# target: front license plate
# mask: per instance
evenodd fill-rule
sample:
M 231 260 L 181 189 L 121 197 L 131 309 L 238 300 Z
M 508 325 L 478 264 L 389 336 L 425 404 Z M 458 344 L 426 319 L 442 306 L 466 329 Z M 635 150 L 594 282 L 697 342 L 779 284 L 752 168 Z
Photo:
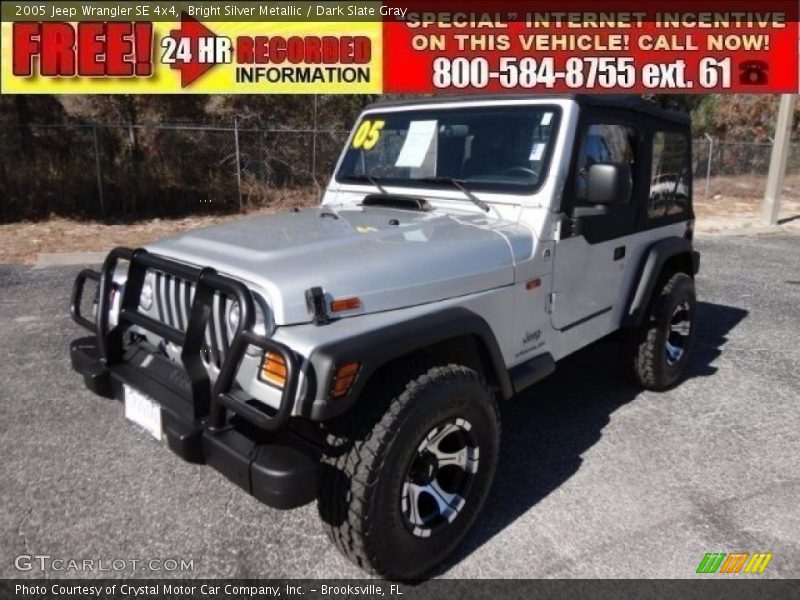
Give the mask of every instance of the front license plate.
M 125 417 L 135 423 L 141 426 L 158 440 L 161 440 L 163 435 L 162 422 L 162 414 L 161 407 L 154 401 L 150 397 L 127 385 L 124 385 L 124 395 Z

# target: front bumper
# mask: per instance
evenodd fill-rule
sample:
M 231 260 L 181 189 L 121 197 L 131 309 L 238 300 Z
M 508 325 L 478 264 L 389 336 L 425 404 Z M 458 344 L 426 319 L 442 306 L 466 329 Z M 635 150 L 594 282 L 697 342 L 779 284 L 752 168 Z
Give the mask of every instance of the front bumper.
M 123 400 L 125 384 L 131 386 L 155 400 L 162 408 L 164 434 L 170 448 L 187 461 L 208 464 L 263 502 L 276 508 L 291 508 L 308 503 L 315 498 L 319 451 L 314 445 L 287 428 L 297 387 L 298 368 L 295 356 L 289 348 L 270 339 L 253 333 L 254 309 L 251 294 L 242 283 L 222 276 L 210 269 L 196 269 L 140 250 L 116 249 L 109 254 L 100 273 L 85 270 L 78 275 L 73 292 L 71 309 L 74 321 L 93 331 L 94 335 L 77 339 L 69 345 L 73 368 L 82 375 L 88 388 L 101 396 Z M 196 286 L 186 330 L 179 331 L 138 312 L 139 299 L 147 268 L 162 270 L 193 282 Z M 287 375 L 279 408 L 272 412 L 252 402 L 234 384 L 236 371 L 249 344 L 280 354 L 286 365 Z M 213 296 L 217 290 L 235 297 L 240 306 L 240 322 L 216 381 L 212 385 L 201 357 L 204 335 Z M 132 324 L 148 330 L 182 347 L 181 365 L 173 363 L 145 341 L 132 339 L 127 333 Z M 117 325 L 109 327 L 109 303 L 114 268 L 119 260 L 129 260 L 128 276 L 123 292 Z M 98 281 L 98 316 L 96 324 L 82 316 L 80 307 L 85 283 L 89 279 Z

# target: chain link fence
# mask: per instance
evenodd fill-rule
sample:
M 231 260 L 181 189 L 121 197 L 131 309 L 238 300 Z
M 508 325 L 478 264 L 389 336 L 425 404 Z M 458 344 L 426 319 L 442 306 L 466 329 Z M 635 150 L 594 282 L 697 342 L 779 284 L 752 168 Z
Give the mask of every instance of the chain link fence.
M 324 128 L 262 129 L 243 127 L 236 120 L 228 127 L 197 125 L 132 125 L 84 124 L 28 125 L 25 131 L 3 132 L 3 159 L 0 163 L 0 221 L 43 218 L 52 214 L 93 218 L 112 217 L 171 216 L 209 212 L 231 212 L 254 206 L 293 206 L 317 200 L 329 177 L 349 132 Z M 763 196 L 772 148 L 772 143 L 727 142 L 707 137 L 693 140 L 693 164 L 696 198 L 735 197 L 757 198 Z M 787 170 L 787 182 L 800 182 L 800 145 L 794 145 Z
M 693 140 L 693 162 L 695 198 L 713 198 L 720 195 L 731 197 L 759 198 L 764 195 L 772 150 L 772 143 L 734 142 L 725 141 L 709 137 Z M 786 182 L 792 182 L 800 178 L 800 144 L 795 144 L 791 147 L 786 174 Z
M 202 212 L 229 212 L 252 206 L 303 203 L 317 197 L 325 186 L 349 132 L 323 129 L 259 129 L 242 127 L 235 120 L 231 127 L 180 125 L 130 125 L 84 124 L 30 125 L 18 135 L 4 135 L 4 159 L 0 165 L 0 187 L 4 198 L 0 220 L 36 219 L 54 214 L 87 217 L 169 216 Z

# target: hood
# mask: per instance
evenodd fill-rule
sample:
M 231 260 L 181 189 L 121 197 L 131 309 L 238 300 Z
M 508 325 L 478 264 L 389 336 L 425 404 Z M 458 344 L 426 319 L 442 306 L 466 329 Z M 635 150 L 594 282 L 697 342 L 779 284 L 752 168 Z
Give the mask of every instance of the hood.
M 185 233 L 147 246 L 149 251 L 193 265 L 213 267 L 219 272 L 241 280 L 263 294 L 274 313 L 275 323 L 281 325 L 307 322 L 312 319 L 304 297 L 309 287 L 322 287 L 328 300 L 358 296 L 363 307 L 342 316 L 396 309 L 464 295 L 513 284 L 515 261 L 532 253 L 532 236 L 528 230 L 516 224 L 481 215 L 467 214 L 458 216 L 438 211 L 425 213 L 375 207 L 338 209 L 321 207 L 316 209 L 254 217 Z

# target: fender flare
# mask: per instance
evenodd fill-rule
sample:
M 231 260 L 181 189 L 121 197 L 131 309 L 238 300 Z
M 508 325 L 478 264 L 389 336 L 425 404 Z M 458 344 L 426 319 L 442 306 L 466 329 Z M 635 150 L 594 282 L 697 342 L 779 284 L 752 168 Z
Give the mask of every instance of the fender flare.
M 641 324 L 665 263 L 674 256 L 686 255 L 690 258 L 692 266 L 692 276 L 698 272 L 700 256 L 698 252 L 694 251 L 691 240 L 680 237 L 669 237 L 655 243 L 644 253 L 635 282 L 639 282 L 631 289 L 622 321 L 622 327 L 635 327 Z
M 310 368 L 305 375 L 309 378 L 307 390 L 300 412 L 314 420 L 323 420 L 342 413 L 351 407 L 360 395 L 366 383 L 377 370 L 393 360 L 438 343 L 465 336 L 474 336 L 479 342 L 487 369 L 491 369 L 503 397 L 508 398 L 514 394 L 509 373 L 494 333 L 486 321 L 479 315 L 463 307 L 452 307 L 329 343 L 316 348 L 309 358 Z M 355 361 L 362 365 L 353 387 L 343 398 L 329 399 L 328 395 L 335 366 Z

